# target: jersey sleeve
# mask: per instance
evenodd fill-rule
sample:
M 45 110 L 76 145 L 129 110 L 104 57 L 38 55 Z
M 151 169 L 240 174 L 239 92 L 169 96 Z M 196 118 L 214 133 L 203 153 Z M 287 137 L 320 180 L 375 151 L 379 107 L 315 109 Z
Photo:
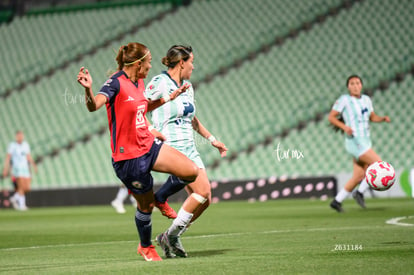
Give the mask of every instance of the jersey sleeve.
M 166 81 L 160 76 L 155 76 L 150 82 L 147 86 L 145 91 L 144 94 L 146 98 L 152 100 L 156 100 L 162 98 L 163 94 L 168 92 Z
M 108 102 L 112 101 L 119 92 L 120 88 L 119 80 L 115 78 L 110 78 L 103 84 L 98 94 L 101 94 L 106 96 L 108 100 Z
M 345 105 L 345 97 L 343 96 L 341 96 L 334 104 L 332 108 L 332 110 L 339 111 L 337 112 L 342 113 L 344 109 Z
M 30 151 L 30 146 L 26 141 L 26 146 L 27 154 L 30 154 L 31 150 Z
M 13 146 L 14 148 L 13 143 L 11 143 L 8 145 L 7 152 L 8 154 L 12 154 L 13 152 Z
M 368 113 L 371 114 L 373 111 L 374 113 L 374 110 L 371 98 L 369 96 L 365 96 L 367 97 Z

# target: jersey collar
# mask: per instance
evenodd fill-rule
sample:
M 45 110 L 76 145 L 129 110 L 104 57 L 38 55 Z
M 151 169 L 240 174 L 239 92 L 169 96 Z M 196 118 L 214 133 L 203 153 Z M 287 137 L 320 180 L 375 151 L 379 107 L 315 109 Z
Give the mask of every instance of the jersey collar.
M 171 81 L 175 84 L 178 89 L 179 87 L 175 80 L 171 78 L 171 77 L 168 73 L 167 71 L 162 71 L 162 73 L 168 76 Z

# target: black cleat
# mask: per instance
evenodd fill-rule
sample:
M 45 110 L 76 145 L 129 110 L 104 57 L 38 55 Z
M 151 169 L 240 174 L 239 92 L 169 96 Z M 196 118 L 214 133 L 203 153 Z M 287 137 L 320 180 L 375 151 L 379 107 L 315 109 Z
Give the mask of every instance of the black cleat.
M 335 199 L 330 203 L 330 207 L 334 209 L 338 212 L 340 212 L 338 213 L 344 212 L 344 211 L 342 207 L 341 203 L 337 202 Z
M 366 207 L 364 199 L 364 195 L 360 192 L 359 191 L 355 191 L 353 194 L 353 197 L 360 206 L 365 209 Z
M 174 258 L 176 255 L 170 250 L 172 250 L 168 244 L 167 233 L 161 233 L 156 237 L 156 241 L 163 251 L 166 258 Z
M 177 256 L 185 258 L 188 257 L 188 256 L 182 244 L 179 236 L 174 236 L 166 234 L 166 239 L 168 240 L 168 244 L 170 247 L 172 251 L 172 253 L 176 255 Z

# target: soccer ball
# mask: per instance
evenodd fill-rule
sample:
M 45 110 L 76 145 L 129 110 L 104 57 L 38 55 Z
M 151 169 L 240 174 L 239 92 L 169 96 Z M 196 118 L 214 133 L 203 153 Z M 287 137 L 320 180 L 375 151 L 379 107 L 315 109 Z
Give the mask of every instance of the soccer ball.
M 383 191 L 387 190 L 392 187 L 396 180 L 395 174 L 395 170 L 392 165 L 384 161 L 379 161 L 370 165 L 367 169 L 365 175 L 366 180 L 370 187 L 375 190 L 379 191 Z

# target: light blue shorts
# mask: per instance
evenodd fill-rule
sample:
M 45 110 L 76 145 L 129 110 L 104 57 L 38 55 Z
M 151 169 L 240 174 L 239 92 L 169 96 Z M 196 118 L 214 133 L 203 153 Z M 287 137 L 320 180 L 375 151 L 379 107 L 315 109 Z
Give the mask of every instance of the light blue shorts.
M 30 171 L 28 167 L 19 167 L 13 166 L 12 169 L 12 175 L 17 178 L 21 178 L 19 177 L 26 178 L 30 178 L 31 176 Z
M 194 143 L 191 143 L 187 146 L 177 146 L 174 144 L 168 144 L 172 147 L 176 149 L 185 155 L 191 160 L 201 169 L 205 169 L 204 163 L 203 162 L 198 151 L 197 151 L 196 147 Z
M 345 140 L 345 145 L 346 151 L 358 160 L 360 156 L 366 152 L 372 147 L 372 143 L 371 142 L 370 137 L 356 137 L 348 138 L 348 136 Z

